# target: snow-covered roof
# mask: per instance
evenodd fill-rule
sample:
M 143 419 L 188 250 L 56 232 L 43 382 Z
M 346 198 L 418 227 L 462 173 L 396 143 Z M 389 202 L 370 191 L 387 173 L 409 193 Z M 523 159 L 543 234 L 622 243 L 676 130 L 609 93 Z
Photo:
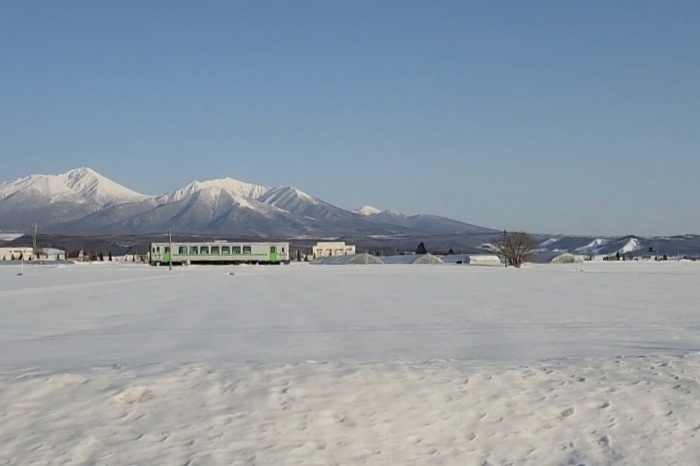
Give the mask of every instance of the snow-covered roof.
M 380 265 L 384 263 L 380 258 L 369 254 L 363 254 L 345 255 L 341 256 L 325 257 L 318 258 L 311 261 L 311 264 L 334 265 Z
M 321 256 L 310 261 L 309 263 L 313 265 L 320 265 L 325 263 L 331 257 L 327 256 Z
M 384 264 L 444 264 L 443 260 L 440 257 L 429 254 L 409 254 L 407 255 L 399 255 L 383 257 L 381 259 Z
M 534 254 L 529 258 L 527 262 L 544 264 L 549 263 L 566 263 L 583 262 L 585 258 L 581 255 L 578 255 L 567 252 L 546 252 L 544 253 L 538 253 Z
M 442 256 L 441 258 L 444 263 L 451 264 L 459 264 L 482 263 L 501 263 L 499 256 L 491 254 L 449 254 L 451 255 Z

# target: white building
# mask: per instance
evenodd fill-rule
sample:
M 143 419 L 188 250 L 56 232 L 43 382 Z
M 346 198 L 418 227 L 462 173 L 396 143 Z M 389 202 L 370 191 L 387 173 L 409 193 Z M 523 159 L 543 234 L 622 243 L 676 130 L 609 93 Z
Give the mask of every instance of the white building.
M 345 242 L 319 242 L 314 246 L 312 248 L 312 254 L 313 258 L 342 256 L 355 254 L 356 250 L 354 245 L 346 245 Z

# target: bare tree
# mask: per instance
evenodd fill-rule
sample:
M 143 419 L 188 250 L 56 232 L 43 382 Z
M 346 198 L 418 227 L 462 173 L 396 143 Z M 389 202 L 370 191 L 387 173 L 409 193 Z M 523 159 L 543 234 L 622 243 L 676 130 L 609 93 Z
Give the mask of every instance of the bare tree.
M 537 244 L 533 236 L 524 232 L 514 232 L 510 233 L 504 233 L 504 237 L 500 238 L 492 243 L 496 250 L 499 256 L 503 258 L 506 263 L 518 268 L 530 257 Z

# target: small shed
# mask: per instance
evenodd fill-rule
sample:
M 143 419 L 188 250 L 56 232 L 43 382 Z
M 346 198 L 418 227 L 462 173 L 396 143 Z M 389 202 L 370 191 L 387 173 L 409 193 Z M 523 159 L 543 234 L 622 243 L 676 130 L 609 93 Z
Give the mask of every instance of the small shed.
M 440 257 L 429 254 L 409 254 L 405 255 L 398 255 L 383 257 L 381 259 L 384 264 L 430 264 L 435 265 L 440 264 L 444 264 L 443 260 Z
M 384 262 L 379 258 L 369 254 L 363 253 L 365 254 L 358 254 L 339 256 L 318 258 L 312 261 L 311 264 L 334 265 L 380 265 Z
M 83 250 L 73 250 L 75 251 L 71 251 L 67 254 L 67 258 L 68 260 L 77 261 L 85 261 L 87 256 Z

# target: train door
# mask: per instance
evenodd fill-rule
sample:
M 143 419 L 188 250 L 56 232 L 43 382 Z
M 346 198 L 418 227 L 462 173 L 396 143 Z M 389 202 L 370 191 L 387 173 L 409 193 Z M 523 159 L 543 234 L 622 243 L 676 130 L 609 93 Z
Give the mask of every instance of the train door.
M 272 262 L 277 262 L 277 250 L 276 246 L 270 246 L 269 255 L 269 261 Z
M 170 247 L 166 246 L 164 247 L 163 262 L 168 263 L 169 263 L 171 258 L 171 254 Z

